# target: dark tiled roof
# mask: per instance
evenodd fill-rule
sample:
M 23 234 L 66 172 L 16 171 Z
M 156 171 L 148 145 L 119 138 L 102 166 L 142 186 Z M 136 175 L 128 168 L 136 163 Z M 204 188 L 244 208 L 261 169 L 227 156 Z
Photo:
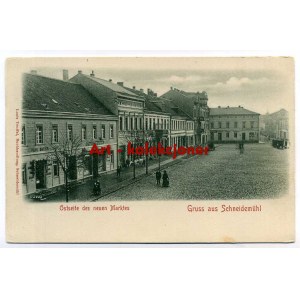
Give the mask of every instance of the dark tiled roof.
M 260 114 L 246 109 L 242 107 L 219 107 L 217 108 L 210 108 L 210 116 L 221 115 L 258 115 Z
M 163 111 L 162 107 L 161 107 L 156 103 L 158 102 L 154 102 L 152 101 L 146 100 L 145 103 L 145 110 L 161 113 L 167 113 Z
M 183 96 L 195 99 L 208 99 L 207 93 L 203 91 L 204 92 L 188 92 L 181 90 L 177 90 L 177 92 L 181 93 Z
M 149 111 L 161 113 L 166 113 L 168 112 L 164 112 L 162 108 L 159 104 L 159 103 L 155 97 L 150 96 L 143 92 L 139 90 L 130 88 L 124 86 L 125 89 L 145 99 L 145 109 Z
M 186 92 L 173 89 L 174 90 L 169 90 L 169 91 L 162 95 L 162 97 L 169 99 L 173 101 L 187 114 L 191 117 L 193 116 L 194 107 L 194 103 L 199 97 L 196 97 L 196 93 L 188 93 Z M 199 94 L 203 94 L 201 92 L 197 95 L 199 96 Z M 207 99 L 207 95 L 206 98 L 204 99 Z
M 78 80 L 74 82 L 82 83 L 80 82 L 81 77 L 93 81 L 109 89 L 117 94 L 118 96 L 130 98 L 134 100 L 142 100 L 142 98 L 137 95 L 138 94 L 132 92 L 128 89 L 116 83 L 109 81 L 93 76 L 87 75 L 81 73 L 76 75 L 68 81 L 73 82 L 75 81 L 73 80 L 76 79 Z
M 29 74 L 24 74 L 23 81 L 23 109 L 30 110 L 36 110 L 79 113 L 107 115 L 114 115 L 106 108 L 93 96 L 86 90 L 81 85 L 37 75 Z
M 144 97 L 145 101 L 145 106 L 146 110 L 151 111 L 170 114 L 172 116 L 176 116 L 186 118 L 188 117 L 182 110 L 178 108 L 178 107 L 174 102 L 169 99 L 152 95 L 149 95 L 136 89 L 132 89 L 127 87 L 123 87 L 130 91 L 142 97 Z

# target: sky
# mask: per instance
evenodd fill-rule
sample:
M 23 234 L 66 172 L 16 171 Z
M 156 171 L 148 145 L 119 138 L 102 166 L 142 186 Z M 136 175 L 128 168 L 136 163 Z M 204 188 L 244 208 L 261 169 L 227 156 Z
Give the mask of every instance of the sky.
M 37 70 L 38 74 L 55 78 L 62 79 L 62 69 L 68 69 L 70 78 L 80 70 L 87 75 L 94 71 L 95 76 L 106 80 L 110 79 L 114 82 L 123 81 L 124 85 L 130 87 L 134 86 L 138 89 L 142 88 L 146 91 L 149 87 L 160 96 L 172 87 L 191 92 L 206 91 L 209 99 L 208 103 L 209 107 L 226 106 L 240 106 L 262 114 L 275 112 L 283 108 L 291 111 L 291 103 L 293 103 L 293 60 L 288 58 L 170 58 L 133 58 L 95 58 L 65 59 L 54 63 L 48 61 L 37 62 L 31 65 L 33 69 Z

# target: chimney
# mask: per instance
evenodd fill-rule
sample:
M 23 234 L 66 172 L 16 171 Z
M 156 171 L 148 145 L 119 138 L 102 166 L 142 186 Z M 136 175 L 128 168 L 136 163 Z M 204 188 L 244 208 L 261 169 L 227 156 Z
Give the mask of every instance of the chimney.
M 92 69 L 92 73 L 90 75 L 91 77 L 95 77 L 94 71 Z
M 144 93 L 144 88 L 143 90 L 141 87 L 140 92 Z
M 109 79 L 109 82 L 112 82 L 112 79 Z
M 151 91 L 151 89 L 149 87 L 147 90 L 147 94 L 150 95 Z
M 69 77 L 68 70 L 65 70 L 64 68 L 63 73 L 63 79 L 64 81 L 68 81 Z
M 117 82 L 118 85 L 123 87 L 124 85 L 124 83 L 122 82 Z
M 154 96 L 157 97 L 157 93 L 153 93 Z
M 221 106 L 218 106 L 218 108 L 221 108 Z
M 78 74 L 82 74 L 82 71 L 80 70 L 78 70 Z
M 30 73 L 34 75 L 37 75 L 37 70 L 31 70 Z
M 171 85 L 170 89 L 173 90 L 173 87 Z
M 133 90 L 137 89 L 135 88 L 137 87 L 133 86 Z

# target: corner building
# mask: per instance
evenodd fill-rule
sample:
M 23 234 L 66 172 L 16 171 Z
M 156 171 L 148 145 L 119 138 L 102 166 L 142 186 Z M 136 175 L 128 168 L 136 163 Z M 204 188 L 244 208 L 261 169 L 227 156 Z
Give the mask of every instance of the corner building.
M 68 181 L 72 183 L 93 176 L 95 172 L 99 174 L 114 170 L 117 166 L 116 156 L 117 150 L 117 117 L 79 84 L 72 83 L 33 74 L 24 74 L 23 83 L 22 136 L 22 184 L 23 194 L 28 194 L 57 187 L 65 183 L 64 173 L 60 165 L 51 155 L 52 145 L 65 143 L 66 139 L 79 138 L 82 151 L 88 152 L 94 143 L 99 147 L 111 145 L 111 155 L 100 155 L 96 168 L 93 164 L 91 155 L 86 155 L 83 163 L 70 158 L 70 169 Z

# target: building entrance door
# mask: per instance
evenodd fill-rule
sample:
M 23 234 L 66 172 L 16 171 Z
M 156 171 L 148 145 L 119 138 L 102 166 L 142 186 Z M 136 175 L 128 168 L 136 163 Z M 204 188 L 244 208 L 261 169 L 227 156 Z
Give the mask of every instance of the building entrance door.
M 242 140 L 245 141 L 245 133 L 242 133 Z
M 218 133 L 218 141 L 222 141 L 222 133 Z
M 46 164 L 46 160 L 39 160 L 41 161 L 36 161 L 36 189 L 41 189 L 46 187 L 45 182 L 45 178 Z

